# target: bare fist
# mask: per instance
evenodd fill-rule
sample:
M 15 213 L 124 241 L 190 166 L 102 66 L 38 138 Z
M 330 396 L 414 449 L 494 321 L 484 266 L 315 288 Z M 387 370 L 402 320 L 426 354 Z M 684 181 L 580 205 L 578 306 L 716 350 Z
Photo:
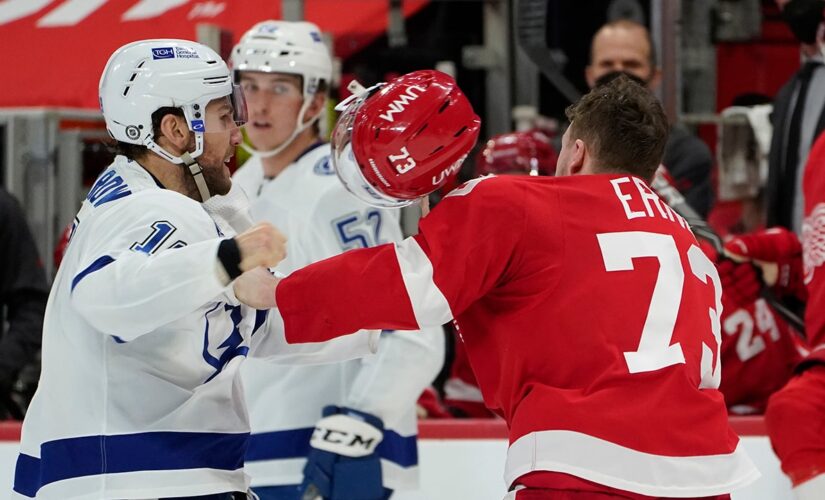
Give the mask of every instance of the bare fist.
M 259 267 L 243 273 L 233 283 L 233 290 L 237 299 L 248 306 L 258 309 L 269 309 L 275 307 L 275 289 L 280 279 L 275 277 L 267 270 Z
M 239 266 L 240 270 L 245 272 L 258 267 L 274 267 L 286 257 L 286 237 L 269 223 L 262 222 L 234 237 L 240 252 L 241 260 Z

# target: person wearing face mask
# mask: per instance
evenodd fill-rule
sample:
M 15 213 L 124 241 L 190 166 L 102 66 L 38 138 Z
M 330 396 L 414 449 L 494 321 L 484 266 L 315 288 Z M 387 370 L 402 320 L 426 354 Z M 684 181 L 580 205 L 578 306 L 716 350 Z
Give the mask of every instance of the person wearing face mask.
M 591 42 L 591 60 L 585 71 L 586 82 L 591 89 L 610 80 L 620 73 L 626 74 L 651 90 L 657 89 L 661 82 L 661 72 L 656 63 L 655 49 L 649 31 L 645 26 L 631 20 L 621 19 L 606 24 L 597 31 Z M 713 163 L 710 151 L 706 144 L 679 125 L 673 125 L 670 130 L 663 163 L 671 174 L 679 191 L 685 196 L 687 202 L 703 217 L 707 217 L 715 201 L 710 175 Z
M 776 0 L 784 20 L 801 43 L 801 67 L 780 90 L 776 96 L 772 118 L 773 129 L 778 132 L 773 134 L 769 155 L 769 172 L 766 190 L 767 226 L 783 226 L 801 235 L 804 200 L 801 188 L 803 168 L 812 144 L 825 127 L 825 69 L 822 48 L 825 41 L 821 30 L 825 0 Z

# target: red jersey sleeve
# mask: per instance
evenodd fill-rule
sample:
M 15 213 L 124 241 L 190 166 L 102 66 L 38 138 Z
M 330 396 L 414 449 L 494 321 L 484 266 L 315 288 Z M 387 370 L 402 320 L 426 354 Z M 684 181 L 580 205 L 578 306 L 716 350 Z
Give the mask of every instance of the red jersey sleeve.
M 518 185 L 499 178 L 484 178 L 471 181 L 450 193 L 420 224 L 419 234 L 400 243 L 350 251 L 300 269 L 281 281 L 276 290 L 276 300 L 285 325 L 286 338 L 290 342 L 315 342 L 327 340 L 365 328 L 398 329 L 415 329 L 443 324 L 465 309 L 494 286 L 518 257 L 517 243 L 525 234 L 525 212 L 518 200 Z

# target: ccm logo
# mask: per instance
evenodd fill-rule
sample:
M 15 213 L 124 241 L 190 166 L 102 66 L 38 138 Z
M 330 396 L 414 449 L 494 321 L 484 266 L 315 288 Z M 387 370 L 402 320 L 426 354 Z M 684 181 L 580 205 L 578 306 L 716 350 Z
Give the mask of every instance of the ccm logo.
M 381 118 L 390 123 L 394 122 L 394 114 L 403 112 L 410 103 L 418 98 L 420 94 L 424 92 L 427 88 L 415 85 L 410 85 L 398 98 L 393 100 L 389 105 L 389 109 L 385 112 L 378 115 Z M 416 93 L 417 90 L 419 94 Z
M 382 431 L 366 422 L 341 414 L 336 414 L 323 419 L 317 423 L 309 445 L 314 448 L 349 457 L 363 457 L 372 454 L 383 438 Z
M 358 434 L 332 429 L 326 429 L 318 427 L 313 432 L 312 441 L 323 441 L 330 444 L 361 448 L 365 450 L 371 450 L 377 445 L 376 438 L 370 438 L 364 437 Z

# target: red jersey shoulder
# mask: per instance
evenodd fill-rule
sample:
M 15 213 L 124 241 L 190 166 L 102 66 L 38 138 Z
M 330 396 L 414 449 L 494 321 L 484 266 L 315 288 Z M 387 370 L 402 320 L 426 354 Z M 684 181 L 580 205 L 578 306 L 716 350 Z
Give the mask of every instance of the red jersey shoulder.
M 624 230 L 664 232 L 674 234 L 682 231 L 694 240 L 687 221 L 654 192 L 647 182 L 640 178 L 631 175 L 613 174 L 568 176 L 568 181 L 559 184 L 559 196 L 567 211 L 592 215 L 594 226 L 614 227 L 619 223 Z
M 467 219 L 476 214 L 487 217 L 491 222 L 495 219 L 511 219 L 523 212 L 524 189 L 516 176 L 495 176 L 491 175 L 474 179 L 465 183 L 447 194 L 433 211 L 450 212 L 450 217 L 459 216 L 463 219 Z

